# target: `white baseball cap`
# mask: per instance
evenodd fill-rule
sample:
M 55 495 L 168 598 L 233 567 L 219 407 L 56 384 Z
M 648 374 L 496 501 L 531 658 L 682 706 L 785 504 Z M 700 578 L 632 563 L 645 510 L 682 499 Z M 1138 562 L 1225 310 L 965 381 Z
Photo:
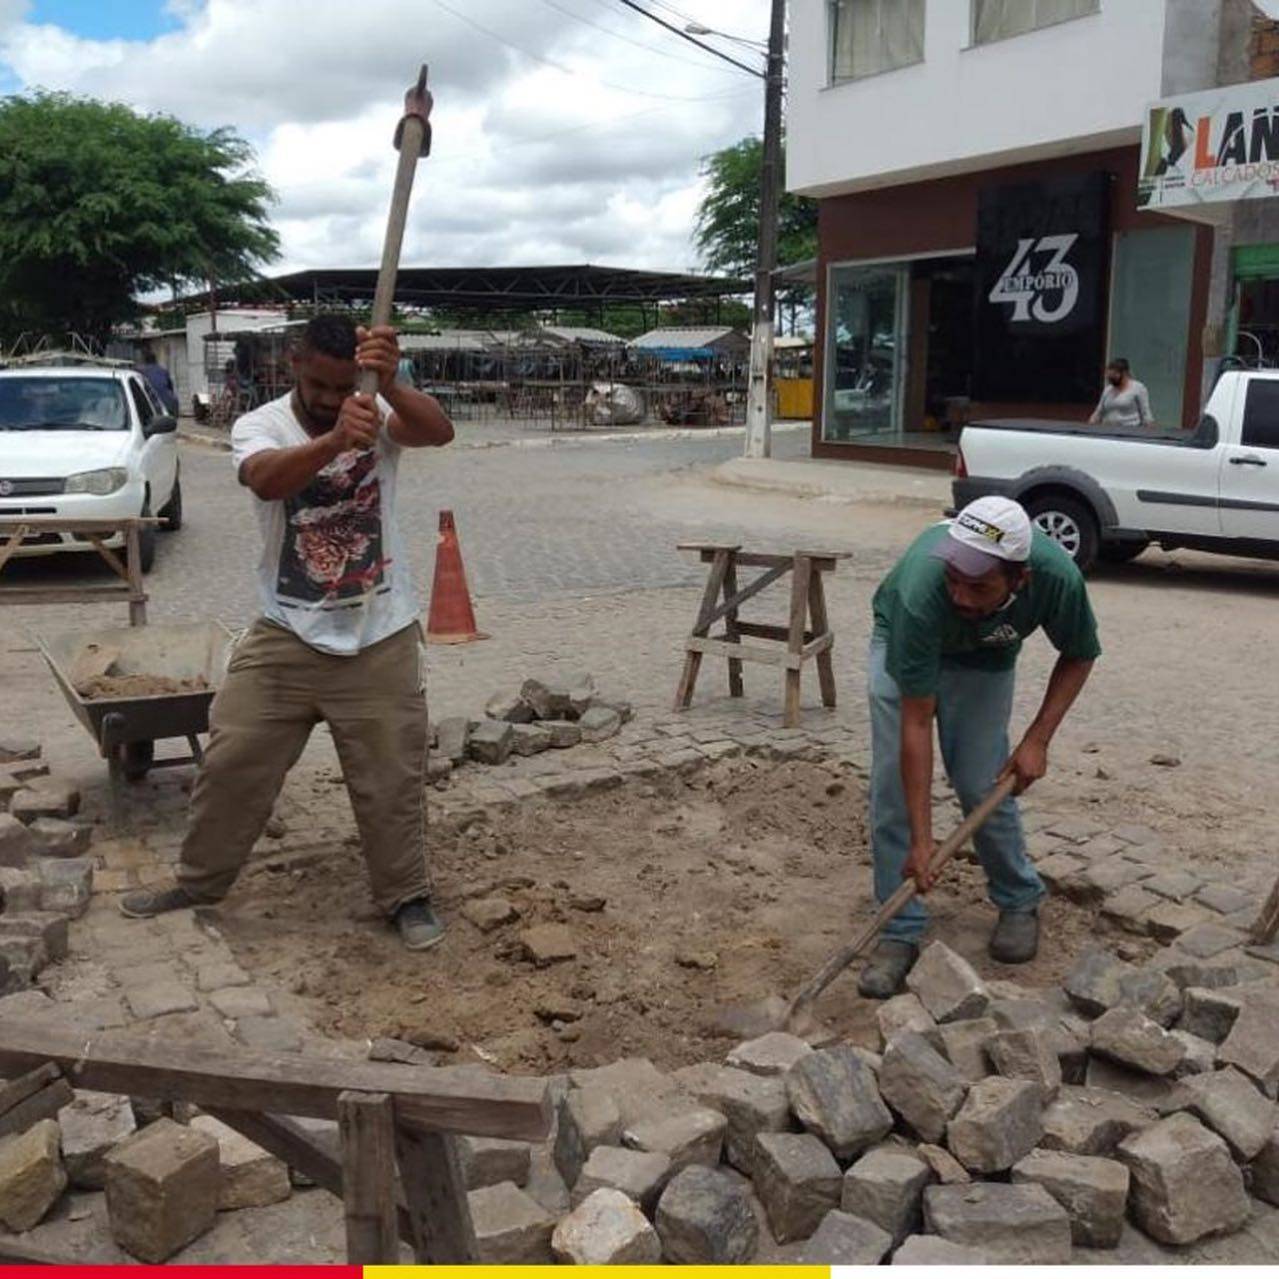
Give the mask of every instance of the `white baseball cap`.
M 987 496 L 975 500 L 963 508 L 948 525 L 948 536 L 942 539 L 932 552 L 933 556 L 951 565 L 963 576 L 973 578 L 983 577 L 1002 562 L 1024 564 L 1029 558 L 1032 539 L 1032 526 L 1028 515 L 1017 502 L 1001 496 Z

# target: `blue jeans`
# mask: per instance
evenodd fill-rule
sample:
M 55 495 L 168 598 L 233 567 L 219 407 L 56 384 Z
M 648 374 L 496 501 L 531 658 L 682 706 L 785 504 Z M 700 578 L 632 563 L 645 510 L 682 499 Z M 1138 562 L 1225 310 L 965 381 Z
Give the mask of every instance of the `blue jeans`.
M 966 814 L 991 790 L 1009 754 L 1008 732 L 1015 679 L 1014 670 L 990 671 L 943 664 L 937 694 L 937 723 L 943 764 Z M 872 768 L 870 814 L 875 894 L 881 904 L 901 885 L 910 845 L 910 829 L 900 765 L 901 699 L 899 688 L 885 667 L 886 644 L 878 638 L 872 640 L 868 668 L 869 699 L 872 740 Z M 1031 910 L 1045 894 L 1045 887 L 1028 858 L 1017 802 L 1011 797 L 995 811 L 973 840 L 987 877 L 990 899 L 1000 910 Z M 926 929 L 928 911 L 918 895 L 885 927 L 884 937 L 917 943 Z

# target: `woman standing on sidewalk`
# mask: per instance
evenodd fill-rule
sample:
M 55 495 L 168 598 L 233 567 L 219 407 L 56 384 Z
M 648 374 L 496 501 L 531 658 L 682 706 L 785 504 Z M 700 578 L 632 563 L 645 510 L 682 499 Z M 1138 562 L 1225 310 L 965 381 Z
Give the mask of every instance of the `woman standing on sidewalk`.
M 1109 362 L 1106 371 L 1106 383 L 1097 406 L 1089 420 L 1089 424 L 1124 428 L 1154 426 L 1154 420 L 1150 405 L 1148 390 L 1144 384 L 1130 375 L 1130 366 L 1127 359 L 1116 357 Z

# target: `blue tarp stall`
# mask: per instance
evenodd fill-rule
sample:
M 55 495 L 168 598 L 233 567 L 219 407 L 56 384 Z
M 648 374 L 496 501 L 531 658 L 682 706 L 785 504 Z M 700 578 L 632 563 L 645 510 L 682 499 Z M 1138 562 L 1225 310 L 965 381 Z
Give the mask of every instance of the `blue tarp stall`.
M 652 356 L 662 361 L 680 363 L 697 361 L 708 362 L 714 358 L 716 353 L 707 347 L 690 347 L 663 346 L 659 347 L 642 347 L 643 354 Z

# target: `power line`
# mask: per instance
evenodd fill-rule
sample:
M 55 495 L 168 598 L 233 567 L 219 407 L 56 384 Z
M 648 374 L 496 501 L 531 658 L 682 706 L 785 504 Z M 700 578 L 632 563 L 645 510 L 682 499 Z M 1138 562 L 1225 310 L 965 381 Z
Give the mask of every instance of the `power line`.
M 696 18 L 671 4 L 666 3 L 666 0 L 652 0 L 655 9 L 663 9 L 673 18 L 694 27 L 700 27 L 704 25 L 700 19 Z M 728 40 L 738 40 L 747 45 L 764 45 L 765 41 L 759 40 L 748 40 L 743 36 L 730 36 L 728 32 L 722 31 L 716 31 L 715 36 L 723 36 Z
M 678 36 L 741 70 L 761 79 L 766 78 L 763 71 L 751 67 L 700 40 L 651 11 L 645 8 L 635 0 L 619 0 L 619 3 L 640 14 Z
M 444 0 L 433 0 L 436 6 L 470 27 L 523 55 L 549 66 L 563 74 L 577 78 L 581 73 L 514 43 L 498 33 L 478 23 L 455 9 Z M 597 84 L 626 94 L 660 100 L 692 103 L 710 101 L 706 96 L 689 96 L 654 93 L 598 79 Z
M 683 57 L 652 44 L 634 39 L 610 28 L 594 22 L 562 6 L 554 0 L 542 0 L 549 7 L 586 26 L 640 49 L 701 70 L 710 70 L 705 62 Z
M 654 7 L 659 10 L 663 10 L 674 19 L 693 26 L 705 26 L 700 20 L 676 8 L 665 0 L 652 0 Z M 749 45 L 759 46 L 761 50 L 766 47 L 767 42 L 734 35 L 717 29 L 712 33 L 717 36 Z

